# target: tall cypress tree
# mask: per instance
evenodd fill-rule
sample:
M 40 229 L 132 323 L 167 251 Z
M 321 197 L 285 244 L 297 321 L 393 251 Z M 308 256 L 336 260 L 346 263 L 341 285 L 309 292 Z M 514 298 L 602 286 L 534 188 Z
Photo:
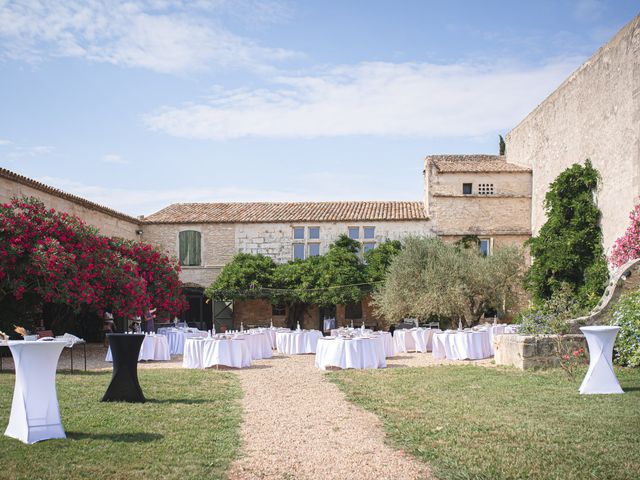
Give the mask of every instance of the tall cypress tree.
M 575 164 L 560 174 L 551 185 L 545 197 L 544 206 L 548 218 L 537 236 L 527 241 L 534 259 L 531 267 L 525 277 L 525 287 L 532 295 L 535 302 L 539 303 L 548 299 L 564 285 L 568 285 L 574 293 L 579 304 L 585 308 L 589 308 L 595 305 L 602 294 L 608 277 L 608 270 L 602 244 L 602 234 L 599 222 L 601 214 L 594 200 L 594 194 L 598 186 L 599 174 L 592 166 L 588 159 L 584 165 Z

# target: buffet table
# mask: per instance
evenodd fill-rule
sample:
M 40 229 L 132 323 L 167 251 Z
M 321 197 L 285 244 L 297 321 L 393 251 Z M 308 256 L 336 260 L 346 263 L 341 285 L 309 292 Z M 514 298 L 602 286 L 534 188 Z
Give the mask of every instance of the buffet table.
M 106 335 L 109 341 L 109 347 L 113 356 L 113 369 L 112 378 L 107 390 L 101 401 L 121 401 L 143 403 L 146 401 L 139 383 L 137 373 L 137 366 L 140 349 L 145 338 L 144 334 L 111 333 Z
M 64 341 L 18 341 L 7 342 L 14 359 L 16 377 L 11 412 L 5 435 L 19 440 L 26 444 L 32 444 L 42 440 L 66 437 L 61 421 L 55 383 L 56 369 L 61 352 L 66 345 Z
M 289 355 L 300 354 L 316 353 L 316 346 L 319 338 L 323 338 L 322 332 L 315 330 L 299 330 L 301 331 L 281 332 L 276 333 L 276 344 L 278 352 Z
M 145 335 L 138 358 L 138 361 L 171 361 L 169 345 L 165 335 L 158 335 L 152 334 L 150 335 Z M 108 362 L 112 362 L 112 357 L 111 348 L 109 347 L 105 360 Z
M 334 367 L 344 369 L 365 369 L 386 368 L 386 362 L 383 341 L 383 336 L 363 336 L 354 338 L 336 337 L 328 337 L 322 338 L 317 341 L 317 348 L 315 362 L 316 367 L 325 371 L 328 367 Z
M 251 366 L 252 358 L 248 343 L 244 338 L 240 337 L 234 338 L 188 338 L 185 342 L 183 360 L 183 367 L 191 369 L 202 369 L 215 366 L 226 366 L 236 368 L 246 368 Z
M 493 356 L 489 338 L 489 333 L 486 331 L 468 331 L 450 331 L 438 332 L 433 334 L 433 359 L 439 359 L 446 358 L 452 360 L 477 360 Z
M 406 353 L 412 351 L 425 353 L 432 350 L 432 338 L 434 330 L 421 328 L 413 328 L 411 329 L 398 329 L 394 331 L 394 340 L 396 352 L 401 352 Z

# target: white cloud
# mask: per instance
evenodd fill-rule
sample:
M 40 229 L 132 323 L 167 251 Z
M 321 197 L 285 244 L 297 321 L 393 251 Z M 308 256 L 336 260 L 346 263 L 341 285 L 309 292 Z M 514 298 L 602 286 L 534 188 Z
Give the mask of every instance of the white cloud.
M 1 141 L 0 145 L 6 146 L 2 154 L 4 159 L 11 161 L 15 161 L 50 155 L 54 152 L 55 148 L 51 146 L 44 145 L 30 146 L 19 145 L 9 141 Z
M 9 145 L 12 143 L 10 140 L 2 139 L 0 139 L 0 146 Z
M 550 93 L 583 59 L 570 58 L 532 67 L 460 64 L 442 65 L 423 63 L 365 63 L 349 66 L 340 66 L 297 76 L 289 75 L 272 79 L 273 88 L 227 90 L 218 88 L 213 95 L 197 103 L 165 107 L 144 116 L 145 123 L 152 129 L 178 137 L 221 140 L 248 137 L 288 138 L 359 135 L 426 136 L 478 136 L 510 128 Z
M 274 21 L 278 18 L 278 10 L 273 2 L 266 2 L 262 8 L 249 8 L 255 3 L 246 1 L 235 4 L 223 1 L 205 2 L 142 0 L 134 1 L 113 0 L 106 2 L 95 0 L 62 0 L 42 2 L 34 0 L 21 0 L 13 2 L 0 2 L 0 50 L 5 57 L 36 62 L 49 57 L 75 57 L 97 62 L 148 69 L 166 73 L 177 73 L 219 67 L 239 67 L 260 68 L 272 62 L 291 57 L 292 53 L 283 49 L 261 47 L 250 39 L 236 35 L 220 25 L 217 17 L 233 10 L 262 12 L 266 21 Z
M 119 155 L 117 154 L 106 154 L 102 156 L 102 161 L 108 163 L 123 164 L 127 164 L 128 162 Z

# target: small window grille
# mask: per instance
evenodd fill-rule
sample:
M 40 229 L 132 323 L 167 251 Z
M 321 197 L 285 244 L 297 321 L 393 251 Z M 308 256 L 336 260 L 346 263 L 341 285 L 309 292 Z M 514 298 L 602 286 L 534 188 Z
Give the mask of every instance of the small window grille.
M 494 185 L 495 184 L 489 183 L 482 183 L 478 185 L 478 194 L 481 195 L 493 195 L 495 194 Z

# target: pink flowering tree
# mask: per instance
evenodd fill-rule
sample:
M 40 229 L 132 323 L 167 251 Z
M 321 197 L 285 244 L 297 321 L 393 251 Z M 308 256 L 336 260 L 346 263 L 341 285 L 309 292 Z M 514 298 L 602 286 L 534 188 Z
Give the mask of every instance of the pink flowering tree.
M 610 264 L 616 268 L 621 266 L 633 259 L 640 258 L 640 204 L 635 206 L 629 216 L 631 222 L 624 235 L 617 239 L 614 244 L 609 259 Z
M 171 260 L 153 255 L 148 258 L 137 252 L 153 250 L 100 236 L 96 229 L 85 224 L 77 217 L 46 208 L 42 202 L 33 198 L 22 198 L 0 206 L 0 303 L 10 303 L 13 311 L 33 311 L 37 317 L 43 306 L 59 305 L 74 313 L 93 312 L 100 316 L 108 309 L 117 317 L 125 318 L 140 315 L 156 301 L 163 305 L 172 313 L 177 313 L 184 303 L 179 290 L 180 286 L 176 267 L 171 265 Z M 161 268 L 165 273 L 164 277 L 155 271 Z M 10 321 L 17 323 L 25 319 L 15 318 Z M 168 277 L 168 286 L 160 285 Z M 158 265 L 152 263 L 157 257 Z

